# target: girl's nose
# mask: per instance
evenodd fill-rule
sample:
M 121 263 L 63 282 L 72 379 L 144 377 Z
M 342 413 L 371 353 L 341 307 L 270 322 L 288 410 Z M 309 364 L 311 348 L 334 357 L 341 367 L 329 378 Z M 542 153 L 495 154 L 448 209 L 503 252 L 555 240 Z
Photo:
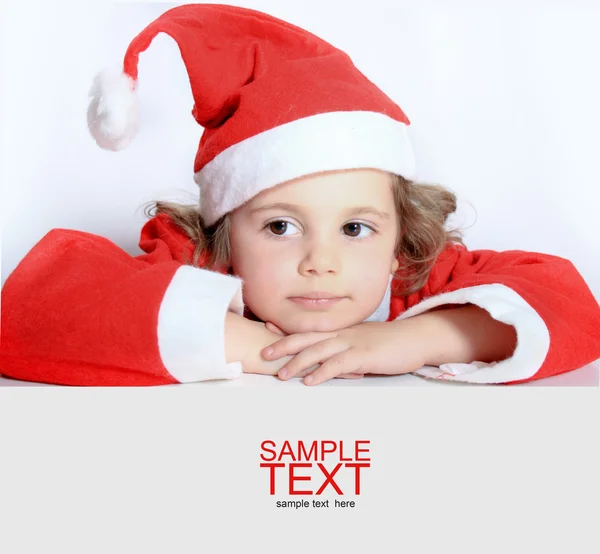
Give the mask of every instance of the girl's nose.
M 340 269 L 340 262 L 339 249 L 330 241 L 319 241 L 311 244 L 305 253 L 300 263 L 299 272 L 304 275 L 320 275 L 330 273 L 339 273 Z

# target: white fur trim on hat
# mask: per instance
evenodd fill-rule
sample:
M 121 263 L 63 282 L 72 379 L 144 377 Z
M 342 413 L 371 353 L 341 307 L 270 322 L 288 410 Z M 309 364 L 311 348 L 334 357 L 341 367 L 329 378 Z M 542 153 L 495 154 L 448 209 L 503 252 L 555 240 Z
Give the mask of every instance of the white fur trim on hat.
M 347 169 L 372 168 L 395 173 L 409 179 L 413 178 L 415 167 L 414 156 L 406 125 L 381 113 L 364 111 L 345 111 L 324 113 L 300 119 L 274 128 L 247 139 L 224 150 L 195 174 L 195 180 L 200 187 L 200 208 L 205 224 L 210 226 L 227 213 L 243 204 L 261 191 L 296 178 L 319 172 Z
M 136 83 L 132 78 L 122 72 L 106 69 L 99 73 L 95 78 L 89 93 L 91 99 L 87 113 L 88 127 L 91 134 L 101 148 L 109 150 L 120 150 L 128 146 L 138 132 L 140 123 L 140 117 L 138 99 L 135 91 Z

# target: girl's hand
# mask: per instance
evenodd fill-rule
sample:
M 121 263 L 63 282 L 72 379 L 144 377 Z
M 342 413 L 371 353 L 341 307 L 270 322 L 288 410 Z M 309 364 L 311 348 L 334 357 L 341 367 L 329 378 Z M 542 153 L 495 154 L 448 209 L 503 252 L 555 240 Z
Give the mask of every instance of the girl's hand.
M 260 356 L 261 350 L 281 339 L 282 333 L 270 331 L 264 323 L 253 321 L 233 312 L 227 312 L 225 326 L 225 358 L 227 363 L 234 362 L 241 362 L 243 373 L 254 373 L 268 375 L 276 375 L 278 371 L 292 356 L 284 357 L 279 359 L 267 361 Z
M 278 334 L 282 336 L 288 336 L 285 332 L 273 323 L 271 322 L 266 322 L 266 329 L 273 333 Z M 339 378 L 352 379 L 359 379 L 363 377 L 363 373 L 347 373 L 335 376 L 335 377 Z M 305 369 L 296 375 L 297 377 L 301 377 L 306 375 L 319 366 L 320 365 L 315 365 Z
M 287 334 L 277 326 L 271 322 L 266 322 L 265 327 L 266 325 L 266 329 L 273 333 L 278 334 L 283 336 L 287 336 Z
M 428 340 L 427 320 L 415 318 L 391 322 L 367 322 L 333 332 L 311 332 L 288 335 L 271 345 L 273 352 L 267 355 L 267 347 L 261 353 L 266 360 L 276 360 L 283 356 L 294 356 L 278 373 L 280 378 L 287 379 L 305 374 L 318 364 L 322 364 L 303 380 L 305 384 L 316 385 L 335 377 L 361 375 L 368 373 L 393 375 L 413 372 L 425 365 Z
M 286 356 L 282 355 L 276 359 L 266 360 L 261 356 L 261 351 L 266 347 L 278 342 L 286 333 L 272 323 L 266 323 L 252 321 L 236 314 L 228 315 L 226 330 L 227 335 L 226 346 L 230 344 L 228 361 L 241 361 L 243 372 L 266 375 L 276 375 L 283 366 L 292 359 L 292 355 Z M 307 369 L 306 374 L 319 366 L 316 365 Z M 346 378 L 357 378 L 349 374 Z

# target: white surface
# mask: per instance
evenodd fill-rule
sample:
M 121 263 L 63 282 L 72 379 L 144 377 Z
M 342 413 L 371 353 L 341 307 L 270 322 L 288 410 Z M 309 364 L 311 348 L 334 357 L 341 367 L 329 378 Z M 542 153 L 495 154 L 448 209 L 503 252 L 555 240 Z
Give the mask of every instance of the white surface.
M 395 387 L 430 386 L 440 387 L 471 386 L 491 386 L 489 385 L 474 385 L 470 384 L 427 379 L 410 374 L 395 376 L 366 376 L 361 379 L 334 379 L 317 386 L 322 387 L 359 386 L 366 387 L 391 386 Z M 598 387 L 600 380 L 600 363 L 596 362 L 574 371 L 544 379 L 512 386 L 555 386 Z M 301 379 L 292 379 L 284 382 L 276 377 L 251 374 L 243 374 L 239 379 L 231 380 L 208 381 L 181 385 L 165 385 L 169 386 L 200 386 L 223 387 L 246 387 L 253 388 L 258 387 L 267 388 L 304 386 Z M 43 386 L 54 386 L 13 380 L 0 377 L 0 387 Z
M 419 180 L 438 182 L 458 192 L 460 203 L 455 222 L 466 229 L 466 243 L 470 248 L 517 249 L 545 252 L 571 258 L 600 299 L 600 257 L 600 237 L 597 214 L 600 197 L 597 177 L 597 131 L 600 126 L 600 72 L 594 70 L 600 45 L 600 11 L 592 3 L 574 0 L 460 2 L 371 0 L 368 5 L 341 0 L 286 2 L 275 0 L 237 0 L 231 3 L 264 11 L 300 25 L 348 52 L 360 70 L 395 100 L 409 117 Z M 140 58 L 141 133 L 126 150 L 118 153 L 102 151 L 89 136 L 86 125 L 87 95 L 95 73 L 108 65 L 119 65 L 131 39 L 168 6 L 150 3 L 61 3 L 34 1 L 2 3 L 1 23 L 0 177 L 4 185 L 2 283 L 33 244 L 53 227 L 75 228 L 104 235 L 131 253 L 139 253 L 137 244 L 144 217 L 139 205 L 156 198 L 196 199 L 199 191 L 193 181 L 193 161 L 201 131 L 191 116 L 192 101 L 188 79 L 176 44 L 161 34 Z

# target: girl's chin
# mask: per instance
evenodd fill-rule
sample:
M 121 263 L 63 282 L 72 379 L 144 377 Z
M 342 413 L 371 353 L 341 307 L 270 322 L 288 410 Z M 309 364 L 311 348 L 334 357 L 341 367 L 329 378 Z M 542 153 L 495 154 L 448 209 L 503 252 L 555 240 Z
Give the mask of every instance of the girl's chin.
M 280 323 L 276 323 L 280 329 L 281 329 L 287 334 L 314 332 L 328 332 L 337 331 L 355 324 L 356 323 L 350 321 L 346 322 L 334 321 L 330 319 L 307 318 L 302 321 L 283 321 Z

